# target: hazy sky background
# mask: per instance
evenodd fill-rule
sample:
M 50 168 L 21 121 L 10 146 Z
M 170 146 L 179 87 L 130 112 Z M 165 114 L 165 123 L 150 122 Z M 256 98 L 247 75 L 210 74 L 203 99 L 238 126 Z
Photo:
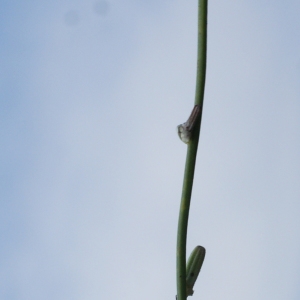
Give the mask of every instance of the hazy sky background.
M 153 299 L 174 300 L 176 292 L 175 255 L 177 223 L 186 149 L 176 134 L 176 126 L 185 121 L 193 107 L 196 69 L 197 1 L 158 0 L 64 1 L 1 1 L 0 20 L 0 127 L 1 133 L 0 300 L 52 300 Z M 280 0 L 209 1 L 207 81 L 200 140 L 190 215 L 187 253 L 199 244 L 207 249 L 206 259 L 196 285 L 193 299 L 221 300 L 298 300 L 300 296 L 300 33 L 300 0 Z

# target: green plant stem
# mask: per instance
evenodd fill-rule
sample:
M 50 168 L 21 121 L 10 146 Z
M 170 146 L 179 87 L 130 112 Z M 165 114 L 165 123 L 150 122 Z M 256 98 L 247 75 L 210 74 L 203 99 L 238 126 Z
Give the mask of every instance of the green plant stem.
M 196 159 L 202 115 L 200 117 L 194 130 L 192 139 L 187 146 L 187 152 L 184 176 L 181 201 L 178 225 L 177 242 L 177 300 L 186 300 L 186 246 L 189 210 L 192 191 L 193 182 Z M 195 105 L 199 105 L 203 108 L 206 69 L 207 27 L 207 0 L 199 0 L 198 9 L 198 47 L 197 70 Z

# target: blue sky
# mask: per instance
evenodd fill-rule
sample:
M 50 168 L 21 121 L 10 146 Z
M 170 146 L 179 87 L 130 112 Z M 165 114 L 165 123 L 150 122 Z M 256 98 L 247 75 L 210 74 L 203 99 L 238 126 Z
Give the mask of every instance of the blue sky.
M 186 120 L 193 106 L 196 68 L 197 1 L 164 0 L 147 2 L 138 0 L 78 1 L 2 1 L 0 16 L 0 73 L 1 183 L 0 298 L 4 300 L 62 299 L 67 300 L 120 299 L 174 299 L 176 293 L 175 270 L 176 231 L 186 147 L 177 137 L 176 126 Z M 207 80 L 200 141 L 190 215 L 187 252 L 199 244 L 207 249 L 206 259 L 195 287 L 194 299 L 259 299 L 290 300 L 299 299 L 300 261 L 300 158 L 300 38 L 300 1 L 246 1 L 209 1 Z

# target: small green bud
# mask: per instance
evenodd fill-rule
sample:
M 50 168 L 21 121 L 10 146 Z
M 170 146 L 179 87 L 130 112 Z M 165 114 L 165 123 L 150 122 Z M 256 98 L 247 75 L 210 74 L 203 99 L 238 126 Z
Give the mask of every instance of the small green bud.
M 187 263 L 186 276 L 186 280 L 187 296 L 192 296 L 194 292 L 193 289 L 194 285 L 196 281 L 202 266 L 205 256 L 206 251 L 204 247 L 200 246 L 196 246 L 194 250 L 192 252 L 189 258 Z

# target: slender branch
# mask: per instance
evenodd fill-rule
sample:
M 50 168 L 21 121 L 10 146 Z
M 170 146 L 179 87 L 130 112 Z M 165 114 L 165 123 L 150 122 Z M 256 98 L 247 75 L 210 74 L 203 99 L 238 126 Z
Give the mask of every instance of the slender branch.
M 194 130 L 193 131 L 193 137 L 188 144 L 183 184 L 181 201 L 178 225 L 177 244 L 177 300 L 186 300 L 187 297 L 186 292 L 186 248 L 187 232 L 189 211 L 193 182 L 196 159 L 199 137 L 201 122 L 202 110 Z M 199 105 L 203 107 L 206 67 L 206 55 L 207 33 L 207 0 L 199 0 L 198 9 L 198 48 L 197 71 L 195 105 Z

